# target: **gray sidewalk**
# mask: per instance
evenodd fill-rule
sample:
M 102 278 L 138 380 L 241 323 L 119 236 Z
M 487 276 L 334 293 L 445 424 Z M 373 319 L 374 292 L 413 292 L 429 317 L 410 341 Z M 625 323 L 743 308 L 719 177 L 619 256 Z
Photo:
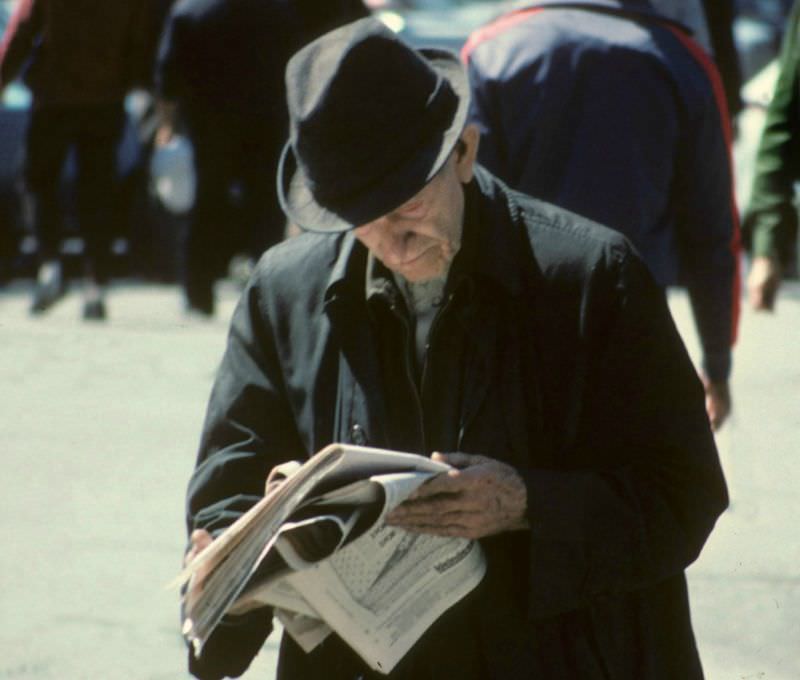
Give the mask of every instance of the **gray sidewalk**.
M 795 282 L 785 288 L 775 315 L 754 313 L 743 307 L 739 341 L 735 350 L 733 383 L 734 415 L 717 438 L 729 488 L 732 506 L 719 522 L 698 562 L 689 571 L 695 628 L 708 680 L 797 680 L 800 676 L 800 530 L 797 523 L 800 513 L 800 450 L 797 443 L 800 432 L 800 286 Z M 672 304 L 680 328 L 691 350 L 695 350 L 694 336 L 685 297 L 673 295 Z
M 218 318 L 209 322 L 185 319 L 181 314 L 179 291 L 175 287 L 120 283 L 109 296 L 110 322 L 93 326 L 81 321 L 77 291 L 44 318 L 32 319 L 27 315 L 28 289 L 20 285 L 0 289 L 0 446 L 3 468 L 0 485 L 0 673 L 0 678 L 162 680 L 185 678 L 185 653 L 178 633 L 177 594 L 163 588 L 177 571 L 183 546 L 183 492 L 193 461 L 205 405 L 237 293 L 233 287 L 221 286 Z M 774 317 L 744 311 L 734 385 L 736 415 L 718 438 L 733 500 L 700 560 L 690 570 L 695 625 L 709 680 L 795 680 L 800 677 L 800 544 L 794 518 L 800 516 L 800 459 L 797 448 L 800 383 L 800 284 L 788 288 Z M 275 641 L 270 641 L 245 679 L 274 677 Z M 672 306 L 693 351 L 693 334 L 684 296 L 675 294 Z

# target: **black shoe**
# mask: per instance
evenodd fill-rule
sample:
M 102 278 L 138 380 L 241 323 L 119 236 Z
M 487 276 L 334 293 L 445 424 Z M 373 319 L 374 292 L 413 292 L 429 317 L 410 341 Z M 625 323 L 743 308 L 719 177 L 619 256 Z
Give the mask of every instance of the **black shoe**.
M 66 291 L 66 286 L 62 277 L 58 276 L 44 283 L 37 283 L 34 293 L 33 300 L 30 309 L 30 314 L 37 315 L 43 313 L 49 309 L 65 295 Z
M 205 317 L 210 317 L 214 316 L 215 306 L 213 298 L 207 298 L 199 299 L 195 298 L 186 300 L 186 312 L 190 314 L 194 314 Z
M 106 319 L 106 312 L 105 305 L 102 299 L 96 299 L 98 300 L 85 301 L 83 308 L 83 319 L 88 320 L 101 321 Z

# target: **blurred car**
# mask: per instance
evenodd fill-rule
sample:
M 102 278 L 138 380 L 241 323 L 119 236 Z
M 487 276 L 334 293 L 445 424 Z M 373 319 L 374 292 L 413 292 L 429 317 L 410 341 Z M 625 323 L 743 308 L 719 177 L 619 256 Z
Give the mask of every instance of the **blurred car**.
M 510 0 L 368 0 L 367 5 L 371 7 L 375 15 L 400 36 L 415 47 L 438 47 L 458 52 L 472 31 L 520 3 Z

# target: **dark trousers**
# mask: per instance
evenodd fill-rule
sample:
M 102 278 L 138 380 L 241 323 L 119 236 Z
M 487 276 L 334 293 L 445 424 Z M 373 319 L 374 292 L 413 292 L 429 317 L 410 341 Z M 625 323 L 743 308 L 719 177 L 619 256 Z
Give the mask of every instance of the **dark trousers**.
M 191 115 L 188 128 L 193 145 L 197 187 L 196 200 L 186 240 L 184 258 L 184 287 L 188 303 L 201 309 L 213 305 L 212 285 L 221 276 L 230 257 L 240 252 L 257 259 L 265 249 L 279 241 L 283 236 L 285 220 L 278 204 L 275 179 L 282 138 L 281 131 L 263 121 L 208 113 Z
M 68 153 L 74 149 L 77 168 L 76 183 L 76 200 L 79 228 L 84 241 L 86 275 L 99 283 L 106 283 L 110 273 L 110 244 L 116 183 L 117 150 L 124 129 L 125 117 L 123 102 L 102 105 L 66 107 L 33 106 L 27 135 L 25 177 L 33 209 L 33 226 L 39 242 L 40 260 L 57 259 L 59 254 L 63 217 L 60 195 L 61 178 Z

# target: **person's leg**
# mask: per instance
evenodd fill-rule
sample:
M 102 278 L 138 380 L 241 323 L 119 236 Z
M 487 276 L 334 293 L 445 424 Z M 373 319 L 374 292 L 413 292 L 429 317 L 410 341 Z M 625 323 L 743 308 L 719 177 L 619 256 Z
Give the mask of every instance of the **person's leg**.
M 229 227 L 231 208 L 228 194 L 231 181 L 231 159 L 226 142 L 226 131 L 215 127 L 208 119 L 199 123 L 195 121 L 192 130 L 196 179 L 196 199 L 189 225 L 184 249 L 183 280 L 187 309 L 209 316 L 214 313 L 214 298 L 213 287 L 221 268 L 222 254 L 227 251 L 226 234 Z
M 32 227 L 38 243 L 38 263 L 37 280 L 30 312 L 36 314 L 46 311 L 64 295 L 66 284 L 60 257 L 60 237 L 62 218 L 59 200 L 59 187 L 64 162 L 71 144 L 71 129 L 61 109 L 33 107 L 26 137 L 26 154 L 24 172 L 25 185 L 31 209 Z
M 86 282 L 84 306 L 84 317 L 88 319 L 101 319 L 106 317 L 102 291 L 110 278 L 111 268 L 111 256 L 110 245 L 113 226 L 115 197 L 118 189 L 117 174 L 117 151 L 124 129 L 125 119 L 124 108 L 121 102 L 114 105 L 77 109 L 75 115 L 80 117 L 79 125 L 80 129 L 77 146 L 78 173 L 77 192 L 79 221 L 84 243 L 84 258 Z
M 279 205 L 275 180 L 281 147 L 274 141 L 269 130 L 259 136 L 254 134 L 254 141 L 248 145 L 247 139 L 242 141 L 242 174 L 243 199 L 242 203 L 243 219 L 247 236 L 247 253 L 255 263 L 264 251 L 284 238 L 286 227 L 286 219 Z

